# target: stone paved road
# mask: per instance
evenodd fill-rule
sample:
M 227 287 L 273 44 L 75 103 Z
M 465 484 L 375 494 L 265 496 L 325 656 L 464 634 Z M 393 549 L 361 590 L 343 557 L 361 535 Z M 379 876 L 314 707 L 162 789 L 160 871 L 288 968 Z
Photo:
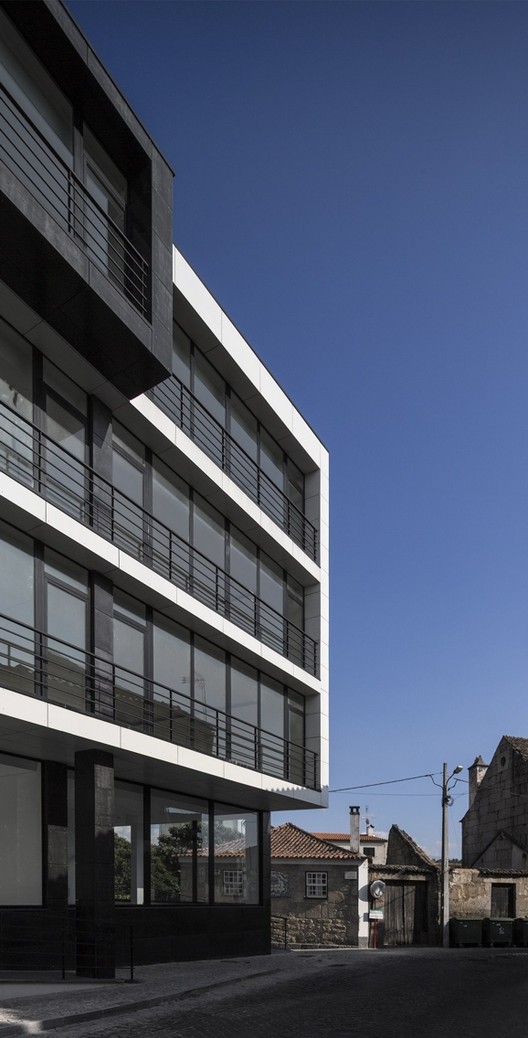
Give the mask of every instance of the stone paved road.
M 201 993 L 183 1001 L 113 1019 L 67 1028 L 67 1038 L 209 1038 L 366 1038 L 528 1038 L 528 952 L 500 950 L 396 950 L 368 952 L 326 962 L 322 959 L 316 971 L 289 973 L 243 981 L 211 993 Z M 66 1028 L 47 1033 L 58 1038 L 66 1038 Z

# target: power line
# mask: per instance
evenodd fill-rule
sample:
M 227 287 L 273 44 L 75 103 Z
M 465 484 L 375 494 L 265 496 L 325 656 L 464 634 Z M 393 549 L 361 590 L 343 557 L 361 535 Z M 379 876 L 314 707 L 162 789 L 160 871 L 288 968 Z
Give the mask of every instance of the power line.
M 433 778 L 433 775 L 439 775 L 442 773 L 438 772 L 439 773 L 427 773 L 422 775 L 414 776 L 381 782 L 372 783 L 348 787 L 343 787 L 329 790 L 329 793 L 333 793 L 363 789 L 392 784 L 400 783 L 420 779 L 426 777 Z

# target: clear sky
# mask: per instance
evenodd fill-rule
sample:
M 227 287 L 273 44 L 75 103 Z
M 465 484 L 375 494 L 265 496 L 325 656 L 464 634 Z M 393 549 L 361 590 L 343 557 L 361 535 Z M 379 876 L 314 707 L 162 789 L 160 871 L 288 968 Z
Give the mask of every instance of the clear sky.
M 442 762 L 467 767 L 479 753 L 488 761 L 503 734 L 528 736 L 528 514 L 527 469 L 528 293 L 528 3 L 426 0 L 415 2 L 180 2 L 176 0 L 69 0 L 68 7 L 175 171 L 175 242 L 324 441 L 331 454 L 331 789 L 442 771 Z M 440 795 L 428 779 L 331 795 L 329 811 L 291 814 L 291 821 L 313 830 L 347 830 L 349 804 L 359 804 L 382 832 L 395 822 L 435 855 L 440 843 Z M 460 853 L 458 821 L 467 807 L 467 785 L 460 783 L 451 812 L 451 854 Z

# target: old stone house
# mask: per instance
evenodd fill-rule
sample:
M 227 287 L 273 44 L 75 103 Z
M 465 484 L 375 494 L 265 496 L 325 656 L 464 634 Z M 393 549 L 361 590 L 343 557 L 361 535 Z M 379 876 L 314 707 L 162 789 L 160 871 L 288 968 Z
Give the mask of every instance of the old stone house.
M 387 946 L 423 944 L 429 945 L 438 943 L 439 934 L 438 921 L 439 899 L 439 867 L 412 839 L 405 831 L 393 824 L 389 833 L 387 847 L 387 857 L 385 865 L 371 864 L 369 871 L 369 883 L 379 879 L 386 885 L 383 895 L 376 903 L 383 912 L 383 919 L 378 922 L 371 920 L 369 945 Z
M 272 943 L 278 946 L 323 946 L 368 947 L 368 862 L 366 858 L 322 840 L 290 823 L 286 823 L 271 830 L 271 889 Z
M 528 739 L 503 735 L 489 765 L 485 764 L 481 757 L 477 757 L 469 770 L 469 808 L 462 820 L 462 865 L 472 868 L 528 870 Z

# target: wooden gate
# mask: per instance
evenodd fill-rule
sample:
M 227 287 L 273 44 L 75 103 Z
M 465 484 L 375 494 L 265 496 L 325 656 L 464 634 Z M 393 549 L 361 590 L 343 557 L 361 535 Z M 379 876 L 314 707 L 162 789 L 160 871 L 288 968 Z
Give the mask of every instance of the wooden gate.
M 383 946 L 409 945 L 422 943 L 428 928 L 427 923 L 427 881 L 387 881 L 384 896 L 384 923 Z

